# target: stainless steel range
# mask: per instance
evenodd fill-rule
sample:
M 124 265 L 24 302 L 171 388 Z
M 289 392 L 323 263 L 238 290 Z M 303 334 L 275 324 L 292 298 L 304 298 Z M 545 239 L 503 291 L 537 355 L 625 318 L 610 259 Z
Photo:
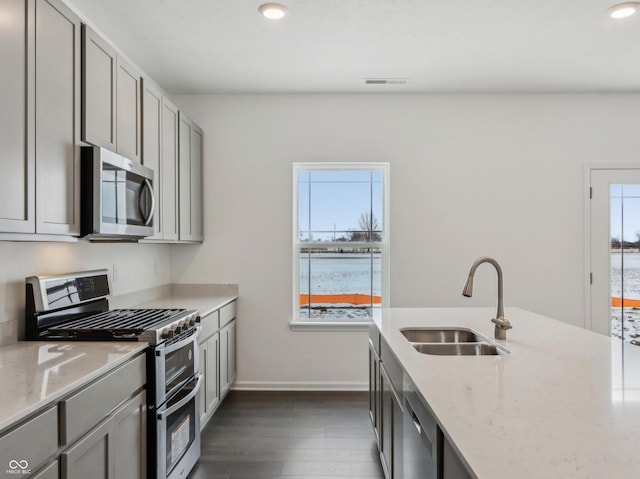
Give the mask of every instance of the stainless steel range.
M 201 328 L 197 312 L 183 309 L 109 309 L 110 283 L 107 269 L 51 276 L 37 276 L 26 278 L 26 340 L 88 340 L 145 341 L 150 344 L 147 354 L 147 389 L 149 449 L 149 479 L 177 479 L 186 477 L 200 456 L 200 419 L 199 412 L 201 376 L 199 366 L 198 338 Z

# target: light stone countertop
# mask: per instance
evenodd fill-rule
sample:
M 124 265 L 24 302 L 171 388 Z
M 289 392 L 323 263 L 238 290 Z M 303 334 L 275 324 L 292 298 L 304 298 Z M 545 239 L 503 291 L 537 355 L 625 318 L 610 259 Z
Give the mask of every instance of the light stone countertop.
M 495 308 L 390 308 L 376 311 L 374 320 L 388 344 L 434 413 L 445 434 L 477 477 L 483 479 L 568 478 L 619 479 L 640 477 L 640 347 L 623 344 L 617 340 L 521 309 L 507 308 L 505 315 L 514 326 L 507 333 L 507 340 L 494 340 L 491 318 L 495 316 Z M 402 327 L 467 327 L 508 348 L 512 353 L 504 356 L 437 356 L 418 353 L 399 331 Z
M 44 342 L 24 341 L 0 347 L 0 434 L 6 428 L 46 406 L 51 405 L 69 393 L 125 362 L 143 351 L 149 345 L 144 342 Z
M 173 284 L 129 294 L 125 296 L 115 297 L 110 300 L 111 308 L 133 307 L 138 308 L 181 308 L 197 310 L 202 318 L 238 298 L 238 289 L 236 285 L 198 284 Z

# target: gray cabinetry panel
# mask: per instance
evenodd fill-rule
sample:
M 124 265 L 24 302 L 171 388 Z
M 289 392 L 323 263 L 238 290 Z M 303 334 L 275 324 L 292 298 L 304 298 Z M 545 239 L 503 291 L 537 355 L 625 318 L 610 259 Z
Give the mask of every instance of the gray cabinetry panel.
M 31 479 L 59 479 L 59 464 L 57 460 L 48 466 L 38 473 L 31 477 Z
M 60 437 L 62 445 L 71 443 L 87 431 L 102 418 L 144 385 L 146 376 L 145 369 L 145 356 L 141 355 L 110 373 L 90 386 L 65 400 L 60 402 Z
M 469 473 L 464 465 L 452 447 L 448 440 L 444 439 L 443 443 L 442 476 L 443 479 L 472 479 L 473 476 Z
M 162 162 L 160 178 L 161 194 L 160 198 L 161 204 L 162 237 L 166 240 L 175 240 L 179 239 L 178 180 L 179 175 L 178 166 L 178 148 L 179 112 L 177 107 L 164 97 L 162 105 Z
M 146 477 L 146 452 L 147 448 L 146 437 L 147 430 L 146 403 L 146 393 L 143 391 L 135 397 L 114 414 L 113 421 L 113 427 L 114 479 L 137 479 Z
M 218 368 L 219 346 L 219 333 L 217 333 L 207 340 L 207 348 L 205 362 L 205 387 L 204 392 L 205 414 L 209 414 L 211 412 L 217 407 L 220 400 L 220 392 L 218 384 Z
M 85 479 L 90 477 L 93 479 L 112 479 L 113 462 L 113 456 L 110 452 L 110 434 L 112 427 L 112 418 L 107 418 L 73 446 L 61 454 L 60 458 L 61 462 L 61 470 L 63 479 Z
M 179 222 L 179 239 L 186 241 L 203 241 L 202 206 L 202 131 L 193 122 L 180 112 L 179 119 L 179 200 L 180 207 Z
M 82 67 L 82 140 L 88 143 L 106 148 L 116 152 L 116 89 L 117 55 L 115 49 L 93 31 L 90 27 L 83 25 L 82 32 L 83 32 L 82 51 L 83 56 Z
M 220 309 L 220 327 L 224 327 L 236 317 L 236 301 L 233 301 Z
M 26 461 L 28 465 L 24 469 L 36 469 L 58 451 L 58 420 L 57 407 L 52 407 L 8 433 L 0 437 L 0 467 L 7 470 L 11 461 Z
M 153 187 L 156 199 L 156 207 L 153 220 L 154 228 L 154 235 L 147 239 L 163 239 L 163 204 L 162 200 L 163 194 L 162 182 L 163 178 L 163 174 L 161 166 L 162 138 L 162 94 L 159 89 L 150 81 L 143 79 L 142 84 L 142 163 L 146 166 L 154 170 L 155 176 L 154 175 Z
M 141 162 L 141 151 L 142 147 L 141 136 L 141 74 L 135 67 L 118 55 L 117 60 L 116 112 L 117 144 L 117 152 L 129 159 Z
M 36 76 L 35 81 L 36 187 L 36 233 L 78 235 L 80 231 L 79 216 L 80 212 L 79 191 L 80 159 L 79 152 L 80 130 L 80 57 L 81 23 L 79 18 L 59 0 L 36 0 L 35 31 L 35 54 Z
M 33 97 L 29 93 L 33 85 L 34 57 L 32 31 L 34 27 L 34 0 L 2 0 L 2 17 L 11 20 L 9 24 L 0 29 L 0 64 L 3 72 L 0 93 L 0 111 L 2 115 L 0 122 L 0 204 L 0 232 L 35 233 L 34 153 L 33 144 Z

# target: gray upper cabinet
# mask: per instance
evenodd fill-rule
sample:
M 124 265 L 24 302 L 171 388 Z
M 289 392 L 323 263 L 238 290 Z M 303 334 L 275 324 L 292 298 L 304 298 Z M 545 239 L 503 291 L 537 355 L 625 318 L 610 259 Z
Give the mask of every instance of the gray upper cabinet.
M 179 199 L 180 209 L 179 220 L 180 224 L 179 239 L 183 241 L 203 241 L 202 196 L 202 145 L 203 135 L 202 130 L 180 111 L 179 132 Z
M 80 167 L 80 75 L 81 23 L 79 18 L 59 0 L 36 0 L 35 26 L 35 123 L 36 199 L 36 233 L 78 235 L 80 231 L 80 208 L 79 189 Z
M 178 179 L 179 109 L 165 97 L 162 103 L 162 163 L 160 173 L 160 185 L 161 193 L 160 200 L 162 236 L 164 240 L 178 240 L 179 236 Z
M 115 49 L 99 36 L 87 25 L 83 25 L 82 54 L 83 54 L 82 69 L 82 140 L 88 143 L 106 148 L 115 152 L 117 148 L 116 135 L 116 106 L 117 54 Z
M 142 80 L 141 73 L 132 65 L 123 59 L 121 55 L 117 56 L 116 114 L 116 123 L 117 153 L 141 163 L 141 152 L 142 148 L 141 133 L 141 86 Z
M 28 93 L 33 83 L 34 61 L 34 41 L 30 34 L 34 24 L 34 1 L 14 0 L 3 0 L 2 5 L 3 17 L 11 20 L 9 24 L 0 29 L 0 65 L 2 65 L 2 88 L 0 88 L 0 143 L 1 147 L 0 152 L 0 232 L 33 233 L 35 229 L 35 165 L 33 143 L 33 123 L 29 120 L 32 116 L 33 96 Z
M 142 163 L 146 166 L 153 169 L 155 174 L 153 184 L 154 193 L 156 198 L 156 206 L 153 219 L 154 227 L 154 235 L 147 239 L 163 239 L 163 204 L 162 200 L 163 194 L 162 182 L 163 178 L 162 169 L 162 134 L 163 96 L 159 88 L 145 78 L 142 83 Z

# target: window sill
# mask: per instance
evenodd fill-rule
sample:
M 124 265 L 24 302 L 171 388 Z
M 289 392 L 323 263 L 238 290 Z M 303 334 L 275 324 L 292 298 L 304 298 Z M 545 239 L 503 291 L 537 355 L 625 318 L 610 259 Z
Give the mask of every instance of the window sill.
M 367 320 L 363 321 L 353 321 L 349 322 L 331 321 L 326 321 L 322 322 L 318 321 L 290 321 L 290 329 L 293 331 L 338 331 L 342 332 L 349 331 L 367 331 L 371 320 Z

